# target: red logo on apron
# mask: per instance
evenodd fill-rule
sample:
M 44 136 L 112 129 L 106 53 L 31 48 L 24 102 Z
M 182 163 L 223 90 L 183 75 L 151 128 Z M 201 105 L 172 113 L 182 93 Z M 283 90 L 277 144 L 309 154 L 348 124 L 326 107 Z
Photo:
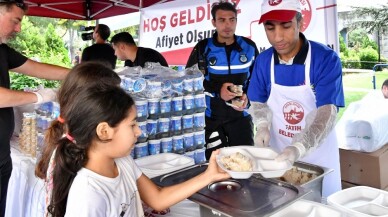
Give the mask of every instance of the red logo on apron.
M 312 12 L 311 7 L 310 0 L 299 0 L 300 2 L 301 7 L 302 11 L 303 20 L 303 26 L 301 30 L 301 32 L 304 32 L 308 27 L 311 21 L 312 17 Z
M 275 6 L 281 3 L 283 1 L 281 0 L 268 0 L 268 4 L 272 6 Z
M 291 102 L 287 102 L 283 107 L 283 111 L 284 119 L 290 124 L 297 124 L 301 122 L 304 116 L 304 110 L 303 108 L 298 102 L 294 101 L 289 101 Z

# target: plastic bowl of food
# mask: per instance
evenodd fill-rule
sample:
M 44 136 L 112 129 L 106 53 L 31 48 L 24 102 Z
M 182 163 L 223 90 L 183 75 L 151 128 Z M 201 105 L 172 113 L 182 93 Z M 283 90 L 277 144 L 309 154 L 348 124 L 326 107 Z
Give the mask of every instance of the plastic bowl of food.
M 232 178 L 239 179 L 246 179 L 251 177 L 254 173 L 258 173 L 267 178 L 273 178 L 282 176 L 286 171 L 292 168 L 291 162 L 285 161 L 276 161 L 275 159 L 278 154 L 270 148 L 266 148 L 250 146 L 236 146 L 230 147 L 221 148 L 218 156 L 217 154 L 216 160 L 219 166 L 229 174 L 230 174 Z
M 222 148 L 219 154 L 218 156 L 217 154 L 216 160 L 219 166 L 225 171 L 233 178 L 238 179 L 246 179 L 250 178 L 253 174 L 253 168 L 256 167 L 254 164 L 255 163 L 252 158 L 251 155 L 244 150 L 239 150 L 224 148 Z

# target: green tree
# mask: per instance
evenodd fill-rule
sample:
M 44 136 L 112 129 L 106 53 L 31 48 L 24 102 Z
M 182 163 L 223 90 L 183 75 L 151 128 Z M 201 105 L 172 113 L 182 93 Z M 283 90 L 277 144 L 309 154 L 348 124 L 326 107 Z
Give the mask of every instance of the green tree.
M 54 20 L 47 21 L 26 16 L 22 22 L 22 31 L 18 34 L 16 38 L 10 41 L 9 45 L 24 55 L 35 60 L 47 63 L 56 64 L 54 65 L 70 66 L 70 62 L 62 39 L 56 32 L 54 27 L 55 23 Z M 23 89 L 27 87 L 34 88 L 40 85 L 47 87 L 56 87 L 60 84 L 56 81 L 50 81 L 42 79 L 34 78 L 21 74 L 11 72 L 10 75 L 12 89 Z
M 28 57 L 37 57 L 39 60 L 41 56 L 40 54 L 47 49 L 47 46 L 42 36 L 43 31 L 39 28 L 29 21 L 29 17 L 25 17 L 22 22 L 22 31 L 18 34 L 16 38 L 10 41 L 8 44 L 16 50 L 20 52 Z
M 365 30 L 361 28 L 357 28 L 349 33 L 349 41 L 348 43 L 349 47 L 356 49 L 364 48 L 364 45 L 372 43 L 375 43 L 369 39 L 368 35 L 365 31 Z
M 51 61 L 46 61 L 48 62 L 59 65 L 68 66 L 70 65 L 70 60 L 67 54 L 68 52 L 62 39 L 56 32 L 54 26 L 50 23 L 48 26 L 44 36 L 45 42 L 47 44 L 47 48 L 48 48 L 44 54 L 42 54 L 45 58 L 45 60 L 49 60 L 51 57 Z M 52 58 L 53 56 L 57 57 L 53 60 Z
M 115 35 L 116 34 L 122 32 L 127 32 L 131 34 L 134 39 L 137 38 L 138 38 L 139 26 L 140 25 L 134 25 L 136 26 L 131 26 L 116 30 L 112 32 L 110 37 L 109 39 Z
M 82 26 L 95 25 L 95 21 L 74 20 L 63 19 L 59 19 L 57 23 L 60 26 L 65 30 L 64 35 L 68 33 L 69 39 L 67 43 L 67 49 L 69 50 L 71 59 L 73 59 L 75 55 L 75 50 L 80 47 L 75 44 L 76 38 L 79 38 L 81 33 L 82 33 L 80 30 L 80 26 Z
M 366 69 L 373 69 L 373 66 L 377 63 L 378 59 L 378 54 L 376 50 L 371 47 L 366 47 L 368 48 L 364 48 L 360 49 L 359 55 L 361 64 L 361 68 Z
M 380 7 L 354 7 L 356 16 L 359 17 L 365 17 L 368 19 L 354 23 L 353 25 L 357 27 L 361 27 L 367 30 L 369 34 L 378 31 L 382 32 L 380 31 L 388 30 L 388 5 L 386 4 L 382 4 L 378 6 Z
M 355 12 L 354 12 L 357 17 L 365 17 L 366 19 L 362 21 L 356 22 L 353 25 L 367 30 L 368 33 L 372 33 L 377 32 L 377 35 L 379 39 L 381 33 L 386 32 L 388 29 L 388 6 L 387 4 L 383 4 L 379 3 L 378 7 L 353 7 L 355 8 Z M 378 44 L 377 48 L 378 52 L 378 61 L 381 62 L 380 48 Z
M 347 48 L 345 43 L 344 40 L 344 39 L 340 33 L 339 35 L 339 39 L 340 49 L 340 53 L 343 53 L 346 57 L 348 53 L 348 48 Z

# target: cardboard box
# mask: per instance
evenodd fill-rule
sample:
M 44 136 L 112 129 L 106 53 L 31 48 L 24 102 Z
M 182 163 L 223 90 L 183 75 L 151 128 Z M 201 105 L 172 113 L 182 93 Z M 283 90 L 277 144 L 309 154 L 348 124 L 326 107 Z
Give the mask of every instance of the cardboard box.
M 388 144 L 387 144 L 375 152 L 368 153 L 349 150 L 340 149 L 341 178 L 341 180 L 358 185 L 363 185 L 372 187 L 380 189 L 386 189 L 388 186 Z

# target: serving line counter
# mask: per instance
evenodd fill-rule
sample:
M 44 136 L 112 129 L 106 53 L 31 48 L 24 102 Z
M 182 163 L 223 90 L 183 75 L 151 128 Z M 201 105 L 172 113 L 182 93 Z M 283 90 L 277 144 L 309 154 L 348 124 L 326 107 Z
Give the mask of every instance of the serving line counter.
M 17 143 L 16 136 L 11 142 L 11 153 L 13 164 L 13 169 L 9 185 L 7 198 L 6 217 L 29 217 L 44 216 L 45 201 L 44 182 L 38 178 L 34 174 L 36 159 L 21 152 Z M 190 157 L 168 153 L 157 155 L 135 160 L 146 175 L 153 177 L 162 173 L 173 173 L 177 170 L 187 168 L 195 164 Z M 184 217 L 213 216 L 221 213 L 203 203 L 203 201 L 192 200 L 185 200 L 171 207 L 170 212 L 164 215 L 152 214 L 152 210 L 146 210 L 153 215 L 149 216 Z M 302 186 L 309 188 L 306 192 L 312 189 L 319 192 L 314 192 L 310 195 L 315 197 L 308 199 L 319 200 L 321 183 L 326 171 L 320 170 L 319 168 L 298 164 L 300 168 L 312 170 L 318 174 L 317 178 Z M 277 191 L 286 190 L 295 193 L 295 197 L 288 198 L 287 204 L 294 200 L 299 199 L 302 195 L 298 193 L 301 188 L 295 188 L 290 185 L 280 187 L 274 182 L 265 181 L 264 185 L 272 186 L 280 189 L 274 189 Z M 222 184 L 218 186 L 213 186 L 217 192 L 223 186 Z M 155 165 L 164 165 L 162 169 L 155 168 Z M 259 198 L 264 194 L 260 194 L 250 195 Z M 228 188 L 228 183 L 225 188 Z M 278 208 L 282 207 L 280 204 Z M 168 167 L 169 163 L 171 167 Z M 274 185 L 268 183 L 274 183 Z M 265 192 L 268 194 L 271 192 Z

